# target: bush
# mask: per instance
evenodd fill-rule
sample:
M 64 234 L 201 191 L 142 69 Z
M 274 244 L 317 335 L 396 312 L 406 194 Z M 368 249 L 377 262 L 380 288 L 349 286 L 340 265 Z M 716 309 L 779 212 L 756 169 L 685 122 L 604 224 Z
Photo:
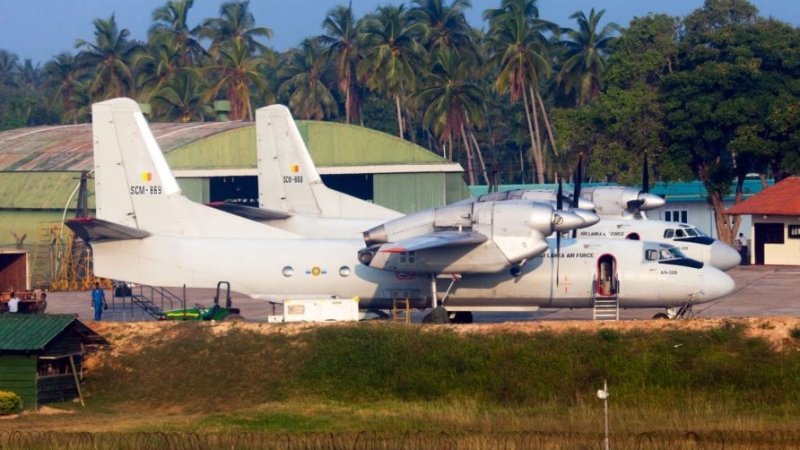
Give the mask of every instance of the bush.
M 800 327 L 793 327 L 789 332 L 790 337 L 797 340 L 800 340 Z
M 7 391 L 0 391 L 0 415 L 6 415 L 18 413 L 21 409 L 22 405 L 22 399 L 16 393 Z

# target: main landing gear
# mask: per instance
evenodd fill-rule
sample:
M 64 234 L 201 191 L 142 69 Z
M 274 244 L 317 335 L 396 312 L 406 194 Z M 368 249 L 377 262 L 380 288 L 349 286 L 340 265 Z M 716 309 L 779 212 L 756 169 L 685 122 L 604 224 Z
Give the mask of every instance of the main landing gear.
M 431 312 L 424 316 L 422 323 L 439 324 L 444 324 L 448 323 L 459 324 L 464 324 L 473 323 L 473 318 L 472 313 L 468 311 L 448 312 L 445 307 L 445 302 L 456 282 L 460 280 L 460 275 L 453 275 L 450 284 L 441 300 L 437 298 L 436 274 L 431 274 L 431 289 L 432 307 Z

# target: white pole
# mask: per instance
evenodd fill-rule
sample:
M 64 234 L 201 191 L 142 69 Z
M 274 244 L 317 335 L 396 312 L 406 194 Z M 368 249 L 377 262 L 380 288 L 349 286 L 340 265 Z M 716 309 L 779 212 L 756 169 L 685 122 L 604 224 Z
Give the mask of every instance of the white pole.
M 610 450 L 609 438 L 609 434 L 608 411 L 608 395 L 607 380 L 604 380 L 604 390 L 606 394 L 604 400 L 605 429 L 605 433 L 604 446 L 605 450 Z

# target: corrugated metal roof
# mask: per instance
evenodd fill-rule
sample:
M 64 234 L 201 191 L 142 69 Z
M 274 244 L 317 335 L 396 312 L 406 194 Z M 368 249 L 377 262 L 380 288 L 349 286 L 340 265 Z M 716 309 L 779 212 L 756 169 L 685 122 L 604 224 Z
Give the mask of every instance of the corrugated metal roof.
M 0 171 L 77 171 L 93 169 L 92 155 L 92 135 L 91 124 L 78 125 L 33 127 L 0 132 Z M 210 122 L 181 124 L 167 123 L 151 123 L 150 127 L 164 153 L 221 132 L 243 127 L 252 127 L 253 123 L 243 122 Z
M 763 214 L 772 215 L 795 216 L 800 215 L 800 177 L 789 177 L 772 186 L 760 193 L 726 210 L 725 214 L 737 215 L 746 214 Z
M 51 315 L 43 314 L 21 315 L 7 314 L 0 317 L 0 351 L 29 351 L 42 350 L 53 339 L 73 322 L 77 320 L 75 315 Z

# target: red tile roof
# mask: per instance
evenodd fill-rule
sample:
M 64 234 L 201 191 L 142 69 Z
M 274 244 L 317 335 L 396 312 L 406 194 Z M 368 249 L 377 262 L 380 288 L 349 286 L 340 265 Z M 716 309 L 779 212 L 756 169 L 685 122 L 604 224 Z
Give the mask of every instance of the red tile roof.
M 778 183 L 738 204 L 735 205 L 725 211 L 725 214 L 739 215 L 746 214 L 758 214 L 792 216 L 800 216 L 800 177 L 796 176 L 786 178 Z

